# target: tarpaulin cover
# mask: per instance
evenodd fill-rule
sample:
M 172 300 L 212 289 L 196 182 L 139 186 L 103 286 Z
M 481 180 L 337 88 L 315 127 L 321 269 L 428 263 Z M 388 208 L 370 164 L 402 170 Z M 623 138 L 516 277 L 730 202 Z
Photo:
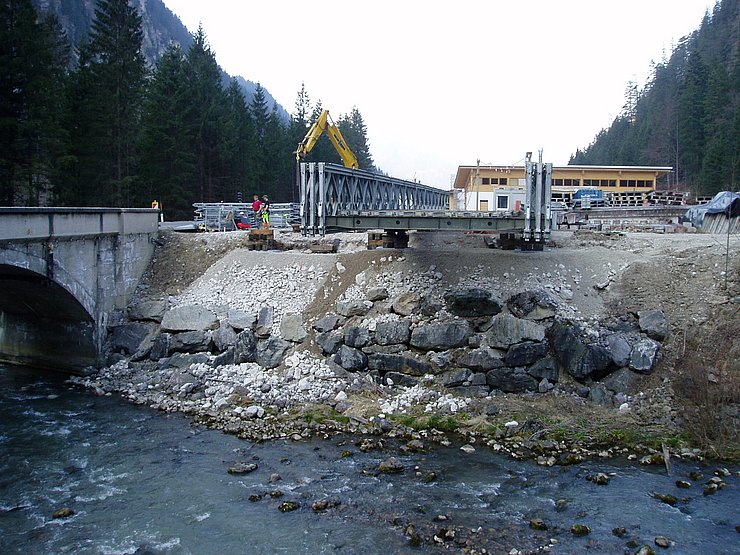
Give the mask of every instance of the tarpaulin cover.
M 713 214 L 724 213 L 731 217 L 740 216 L 740 193 L 736 192 L 724 191 L 716 194 L 710 202 L 705 204 L 693 207 L 687 210 L 684 219 L 690 221 L 694 227 L 701 227 L 706 213 Z

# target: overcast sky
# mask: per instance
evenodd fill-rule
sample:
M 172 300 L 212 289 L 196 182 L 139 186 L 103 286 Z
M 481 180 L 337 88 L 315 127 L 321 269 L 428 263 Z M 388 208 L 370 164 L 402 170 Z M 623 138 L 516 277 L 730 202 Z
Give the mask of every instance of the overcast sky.
M 572 0 L 466 1 L 371 0 L 367 2 L 320 1 L 163 0 L 192 33 L 201 23 L 217 60 L 226 72 L 260 83 L 291 113 L 303 82 L 312 102 L 320 100 L 335 121 L 356 106 L 364 118 L 375 165 L 392 176 L 448 189 L 459 165 L 522 163 L 525 152 L 543 150 L 544 161 L 563 166 L 577 149 L 586 147 L 620 112 L 629 80 L 642 86 L 650 71 L 651 61 L 659 62 L 681 38 L 696 29 L 713 0 Z

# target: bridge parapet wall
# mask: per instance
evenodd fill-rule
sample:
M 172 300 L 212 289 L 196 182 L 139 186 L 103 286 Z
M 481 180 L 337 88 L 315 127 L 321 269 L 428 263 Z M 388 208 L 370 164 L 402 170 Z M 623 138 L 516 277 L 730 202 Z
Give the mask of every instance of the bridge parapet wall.
M 0 359 L 29 363 L 48 358 L 48 334 L 50 329 L 61 329 L 55 324 L 64 320 L 63 330 L 69 330 L 70 345 L 79 345 L 80 339 L 74 333 L 86 336 L 92 344 L 84 363 L 90 365 L 100 364 L 109 318 L 113 310 L 125 308 L 153 254 L 153 239 L 158 232 L 158 211 L 150 209 L 70 208 L 0 208 L 0 291 L 6 290 L 7 298 L 0 292 L 0 325 L 0 350 Z M 81 357 L 70 357 L 76 367 L 84 365 Z M 43 284 L 55 284 L 54 295 Z M 66 359 L 63 352 L 56 357 L 61 363 Z M 26 312 L 22 306 L 30 307 Z

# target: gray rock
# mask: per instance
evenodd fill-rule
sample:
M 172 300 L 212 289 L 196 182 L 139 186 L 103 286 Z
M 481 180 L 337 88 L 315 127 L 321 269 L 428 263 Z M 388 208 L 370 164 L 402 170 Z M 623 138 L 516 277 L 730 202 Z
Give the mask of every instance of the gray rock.
M 538 392 L 541 393 L 546 393 L 554 388 L 553 384 L 549 382 L 547 378 L 544 378 L 539 382 L 538 387 Z
M 490 291 L 480 288 L 466 288 L 451 291 L 445 294 L 444 299 L 448 309 L 452 314 L 463 317 L 493 316 L 501 312 L 503 305 L 502 301 L 498 298 Z
M 212 332 L 211 339 L 218 352 L 224 352 L 227 348 L 232 347 L 236 344 L 237 334 L 231 326 L 229 326 L 224 320 L 217 329 Z
M 395 372 L 413 376 L 422 376 L 433 372 L 430 364 L 426 362 L 412 357 L 399 354 L 385 353 L 373 353 L 368 356 L 367 364 L 369 369 L 384 372 Z
M 435 316 L 446 307 L 441 300 L 428 295 L 422 299 L 421 304 L 419 309 L 421 313 L 426 316 Z
M 473 333 L 468 323 L 464 321 L 454 321 L 444 323 L 419 325 L 412 332 L 410 340 L 410 344 L 414 347 L 424 350 L 444 350 L 467 345 L 469 339 Z
M 451 388 L 455 395 L 462 397 L 470 397 L 479 399 L 484 398 L 490 394 L 490 388 L 486 385 L 476 385 L 472 384 L 470 385 L 458 386 Z
M 557 311 L 558 303 L 556 299 L 546 291 L 539 290 L 527 291 L 515 295 L 509 298 L 506 303 L 512 314 L 520 318 L 524 318 L 532 320 L 540 320 L 553 317 Z
M 525 340 L 536 341 L 542 341 L 545 336 L 545 327 L 535 322 L 518 318 L 509 314 L 500 314 L 495 316 L 491 321 L 491 325 L 486 333 L 486 339 L 489 346 L 496 348 L 507 348 L 511 345 Z
M 128 308 L 128 318 L 132 320 L 137 320 L 161 322 L 167 307 L 167 301 L 164 299 L 155 299 L 138 302 Z
M 109 341 L 112 351 L 131 355 L 137 352 L 145 341 L 152 337 L 156 329 L 156 324 L 145 322 L 131 322 L 114 327 L 111 332 Z
M 526 373 L 523 368 L 513 368 L 503 367 L 494 369 L 486 373 L 487 383 L 491 388 L 500 390 L 509 393 L 519 393 L 527 391 L 537 391 L 539 381 Z
M 653 309 L 655 310 L 640 311 L 637 313 L 638 317 L 638 324 L 641 330 L 651 338 L 661 342 L 667 337 L 669 329 L 665 313 L 659 309 Z
M 185 332 L 172 334 L 169 343 L 169 352 L 178 352 L 193 353 L 209 351 L 211 344 L 211 336 L 210 332 L 200 331 L 189 331 Z
M 601 383 L 612 392 L 626 394 L 630 393 L 635 389 L 635 385 L 639 378 L 637 374 L 627 368 L 622 368 L 605 377 Z
M 219 322 L 218 317 L 210 310 L 200 305 L 188 305 L 173 308 L 165 313 L 162 320 L 161 327 L 162 331 L 175 332 L 187 331 L 208 330 L 217 329 Z
M 321 333 L 331 331 L 344 324 L 344 318 L 332 313 L 328 313 L 318 321 L 314 324 L 313 328 L 317 331 Z
M 589 401 L 594 404 L 604 406 L 612 406 L 613 402 L 612 401 L 613 395 L 604 384 L 600 383 L 591 387 L 588 396 Z
M 226 365 L 237 364 L 236 360 L 235 347 L 228 347 L 228 348 L 214 358 L 212 364 L 213 368 Z
M 502 358 L 503 354 L 498 350 L 487 348 L 482 348 L 473 350 L 465 350 L 462 355 L 457 357 L 456 362 L 459 365 L 477 371 L 487 371 L 495 368 L 504 366 Z
M 549 345 L 545 342 L 541 342 L 525 341 L 511 346 L 503 359 L 506 366 L 512 367 L 527 366 L 535 363 L 546 356 L 549 351 Z
M 612 364 L 611 355 L 608 349 L 600 345 L 588 342 L 580 335 L 578 327 L 565 322 L 556 322 L 550 330 L 549 337 L 550 342 L 562 367 L 573 377 L 580 380 L 590 377 L 599 377 L 605 375 Z
M 333 358 L 334 362 L 338 364 L 347 371 L 357 371 L 366 368 L 368 364 L 368 357 L 361 351 L 355 348 L 343 344 Z
M 373 334 L 368 328 L 360 326 L 348 326 L 344 328 L 344 343 L 349 346 L 360 349 L 372 344 L 374 339 Z
M 364 316 L 369 312 L 371 305 L 370 306 L 363 301 L 338 301 L 336 304 L 337 312 L 342 316 L 348 318 L 356 316 Z
M 404 319 L 377 323 L 375 333 L 375 340 L 380 345 L 393 345 L 397 344 L 408 343 L 410 339 L 410 321 Z
M 268 369 L 277 367 L 281 364 L 287 352 L 291 347 L 291 343 L 281 338 L 271 337 L 267 339 L 259 341 L 257 345 L 256 362 L 261 366 Z
M 389 296 L 387 289 L 383 287 L 373 287 L 368 290 L 367 295 L 367 299 L 372 302 L 375 302 L 387 299 Z
M 656 361 L 660 345 L 655 341 L 651 339 L 642 339 L 634 345 L 631 353 L 629 367 L 637 372 L 644 373 L 649 373 L 652 369 Z
M 258 419 L 263 417 L 265 414 L 264 408 L 258 405 L 251 405 L 245 409 L 243 413 L 246 417 L 250 418 L 254 418 Z
M 239 310 L 233 309 L 229 309 L 227 315 L 227 319 L 230 326 L 236 330 L 240 331 L 243 330 L 253 330 L 256 324 L 257 318 L 256 314 L 249 314 Z
M 527 368 L 527 373 L 536 378 L 541 379 L 546 379 L 551 384 L 557 383 L 559 376 L 558 364 L 555 358 L 551 356 L 547 356 L 536 362 Z
M 607 343 L 611 356 L 612 360 L 617 367 L 623 367 L 627 366 L 629 361 L 632 350 L 632 345 L 625 334 L 617 333 L 609 334 L 606 338 Z
M 299 343 L 305 340 L 307 336 L 307 333 L 303 325 L 303 319 L 301 314 L 288 314 L 283 316 L 280 326 L 280 334 L 282 338 L 288 341 Z
M 473 374 L 468 368 L 455 368 L 439 374 L 436 379 L 438 383 L 440 383 L 446 387 L 455 387 L 465 385 L 469 385 Z
M 418 311 L 421 304 L 421 299 L 420 295 L 414 292 L 407 292 L 395 299 L 392 304 L 392 310 L 393 312 L 402 316 L 408 316 Z
M 155 361 L 170 355 L 169 346 L 170 334 L 166 333 L 161 333 L 155 337 L 150 351 L 149 358 Z
M 344 335 L 340 329 L 339 331 L 326 331 L 316 336 L 316 341 L 324 354 L 335 354 L 343 343 Z
M 267 305 L 263 305 L 258 312 L 257 317 L 257 321 L 255 329 L 255 333 L 259 339 L 263 339 L 268 337 L 272 334 L 272 330 L 274 315 L 274 311 L 273 307 Z
M 419 382 L 418 378 L 399 372 L 390 371 L 386 372 L 383 378 L 386 384 L 391 385 L 396 385 L 406 387 L 412 387 L 418 384 Z
M 209 362 L 209 356 L 204 353 L 189 354 L 185 353 L 177 353 L 168 358 L 161 360 L 159 366 L 161 370 L 172 368 L 187 369 L 193 364 L 203 364 Z
M 255 333 L 250 330 L 244 330 L 238 334 L 236 342 L 234 346 L 234 363 L 255 362 L 257 358 L 257 339 Z

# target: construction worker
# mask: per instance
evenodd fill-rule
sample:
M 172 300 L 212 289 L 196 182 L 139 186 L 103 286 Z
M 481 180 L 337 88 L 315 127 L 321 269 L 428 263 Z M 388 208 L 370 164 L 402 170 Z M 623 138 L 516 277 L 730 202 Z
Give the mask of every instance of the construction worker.
M 267 195 L 263 195 L 261 204 L 262 226 L 263 229 L 270 229 L 270 223 L 269 219 L 270 213 L 270 202 Z

